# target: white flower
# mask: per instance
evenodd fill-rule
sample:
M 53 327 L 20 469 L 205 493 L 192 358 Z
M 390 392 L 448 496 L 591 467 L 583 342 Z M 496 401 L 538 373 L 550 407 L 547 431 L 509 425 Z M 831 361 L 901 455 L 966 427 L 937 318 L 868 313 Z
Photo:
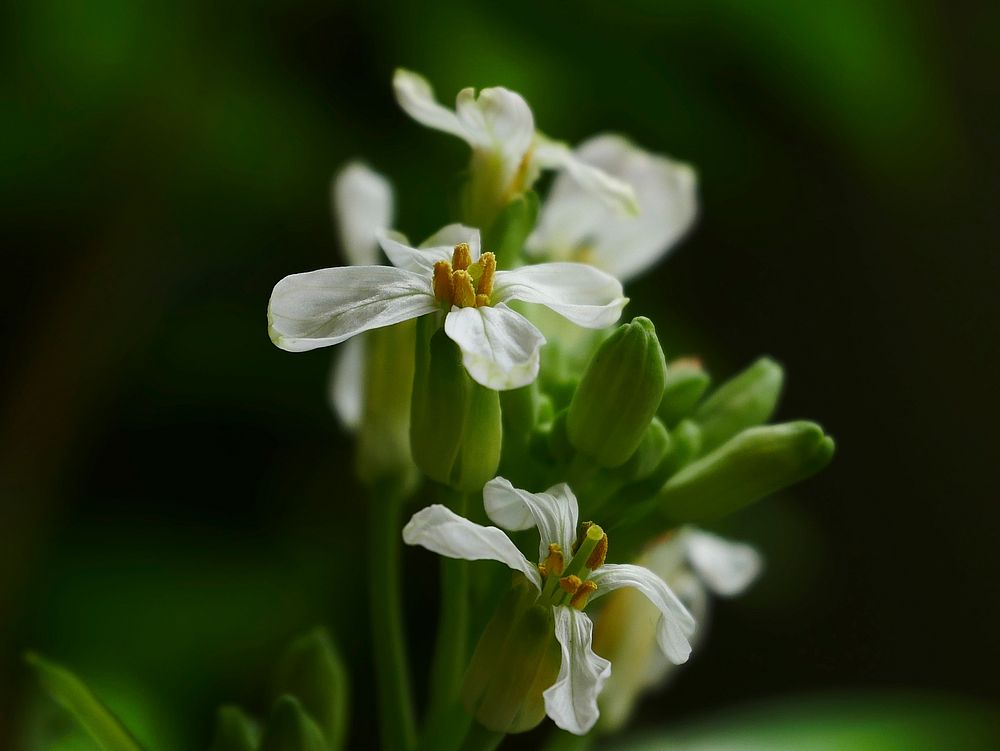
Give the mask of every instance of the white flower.
M 459 225 L 449 225 L 428 241 L 437 244 L 426 248 L 411 248 L 383 231 L 378 240 L 393 266 L 361 266 L 329 268 L 285 277 L 273 288 L 268 311 L 269 333 L 276 346 L 289 351 L 304 351 L 337 344 L 366 331 L 437 312 L 445 312 L 444 331 L 461 348 L 464 364 L 473 379 L 489 389 L 502 390 L 518 388 L 532 382 L 538 373 L 540 348 L 545 339 L 535 326 L 506 304 L 513 301 L 542 304 L 576 324 L 588 328 L 603 328 L 617 321 L 626 302 L 619 281 L 593 267 L 574 263 L 548 263 L 497 272 L 493 253 L 480 253 L 480 231 Z
M 388 180 L 359 161 L 352 161 L 343 167 L 332 179 L 330 189 L 331 210 L 344 254 L 349 264 L 361 266 L 379 264 L 380 256 L 376 234 L 379 230 L 392 227 L 393 207 L 393 190 Z M 358 336 L 347 342 L 334 361 L 328 388 L 330 404 L 345 427 L 352 430 L 359 426 L 363 412 L 366 350 L 364 336 Z
M 526 242 L 526 251 L 536 259 L 580 261 L 593 264 L 624 281 L 634 277 L 660 260 L 690 228 L 697 213 L 696 174 L 690 166 L 638 148 L 623 137 L 605 134 L 593 137 L 579 146 L 575 153 L 578 160 L 622 180 L 634 189 L 639 207 L 638 215 L 625 216 L 611 210 L 591 192 L 581 188 L 571 171 L 563 171 L 556 179 L 544 203 L 537 226 Z
M 514 488 L 507 480 L 497 477 L 484 487 L 484 503 L 488 517 L 501 527 L 514 531 L 537 527 L 539 534 L 539 566 L 528 560 L 501 529 L 481 526 L 461 517 L 439 504 L 418 511 L 402 531 L 406 544 L 419 545 L 444 556 L 469 560 L 496 560 L 525 575 L 539 591 L 539 603 L 551 604 L 554 609 L 555 635 L 562 649 L 561 667 L 555 683 L 543 692 L 546 712 L 559 727 L 577 734 L 585 734 L 599 718 L 597 698 L 611 673 L 611 663 L 592 650 L 592 620 L 582 611 L 587 602 L 622 587 L 634 588 L 646 596 L 656 611 L 657 644 L 672 662 L 683 663 L 690 654 L 689 638 L 695 631 L 695 620 L 662 579 L 642 566 L 604 563 L 608 537 L 595 524 L 585 528 L 577 552 L 570 558 L 577 536 L 578 508 L 575 496 L 564 483 L 537 494 Z
M 454 111 L 437 103 L 431 86 L 421 75 L 399 68 L 392 79 L 396 96 L 401 107 L 414 119 L 424 125 L 456 136 L 466 141 L 476 154 L 496 162 L 498 169 L 494 189 L 499 195 L 495 197 L 503 202 L 530 188 L 542 169 L 562 169 L 582 188 L 619 212 L 636 213 L 635 195 L 628 184 L 577 158 L 566 145 L 547 138 L 536 131 L 533 115 L 527 103 L 519 94 L 502 87 L 484 88 L 477 96 L 473 88 L 465 88 L 458 93 Z
M 760 574 L 763 564 L 760 554 L 750 545 L 730 541 L 693 527 L 685 527 L 649 547 L 637 562 L 655 573 L 675 592 L 701 625 L 697 637 L 702 639 L 709 613 L 709 592 L 728 598 L 742 593 Z M 613 731 L 625 725 L 638 698 L 643 692 L 661 685 L 673 670 L 673 665 L 657 653 L 655 633 L 648 625 L 655 613 L 643 599 L 621 592 L 608 600 L 597 620 L 595 643 L 620 666 L 609 683 L 608 690 L 601 698 L 602 726 Z

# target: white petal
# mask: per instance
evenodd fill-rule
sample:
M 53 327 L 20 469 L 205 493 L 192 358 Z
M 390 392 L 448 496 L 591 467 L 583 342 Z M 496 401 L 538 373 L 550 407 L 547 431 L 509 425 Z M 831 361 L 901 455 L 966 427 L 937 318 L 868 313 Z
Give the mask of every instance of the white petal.
M 528 251 L 537 257 L 583 261 L 597 266 L 623 280 L 636 276 L 662 258 L 691 227 L 697 213 L 696 174 L 690 166 L 642 150 L 620 136 L 602 135 L 589 139 L 574 152 L 580 160 L 626 182 L 634 188 L 640 210 L 637 216 L 623 216 L 609 207 L 566 172 L 561 173 L 553 184 L 539 218 L 538 225 L 526 243 Z
M 519 94 L 502 87 L 484 88 L 476 98 L 472 88 L 460 90 L 456 100 L 456 114 L 468 133 L 473 134 L 481 148 L 489 148 L 501 153 L 510 171 L 516 170 L 535 138 L 535 127 L 532 113 L 527 103 Z
M 578 501 L 566 484 L 559 484 L 542 493 L 533 493 L 513 487 L 505 478 L 497 477 L 484 486 L 484 504 L 488 517 L 501 527 L 510 530 L 524 530 L 536 526 L 539 531 L 539 561 L 547 556 L 549 543 L 560 544 L 568 559 L 576 536 L 578 519 Z
M 287 276 L 276 284 L 271 295 L 268 311 L 269 334 L 276 346 L 289 351 L 304 351 L 337 344 L 364 331 L 408 320 L 437 310 L 438 306 L 431 292 L 430 278 L 390 266 L 349 266 L 325 269 Z
M 504 304 L 494 306 L 453 308 L 445 320 L 445 333 L 462 349 L 464 366 L 474 380 L 487 388 L 495 390 L 508 390 L 522 387 L 534 381 L 539 370 L 540 356 L 539 350 L 545 339 L 535 326 Z
M 599 717 L 597 699 L 611 673 L 611 663 L 592 651 L 592 633 L 593 625 L 589 617 L 574 607 L 555 607 L 555 635 L 562 649 L 562 662 L 556 683 L 543 692 L 547 715 L 561 728 L 577 735 L 583 735 L 591 729 Z
M 592 599 L 599 597 L 621 587 L 632 587 L 643 593 L 659 611 L 657 642 L 664 653 L 674 664 L 681 664 L 688 659 L 691 649 L 689 639 L 695 632 L 695 622 L 692 616 L 664 581 L 653 572 L 643 567 L 630 564 L 605 564 L 595 571 L 590 578 L 599 586 Z
M 635 192 L 629 184 L 610 175 L 605 172 L 582 161 L 564 144 L 540 137 L 536 141 L 533 157 L 536 163 L 543 168 L 554 168 L 563 170 L 584 189 L 593 194 L 620 213 L 626 215 L 634 215 L 638 213 L 639 207 Z
M 359 335 L 347 341 L 335 351 L 333 365 L 329 382 L 329 399 L 331 407 L 345 428 L 353 431 L 360 425 L 364 403 L 365 364 L 366 350 L 364 335 Z
M 747 544 L 731 542 L 712 534 L 692 528 L 683 532 L 687 556 L 692 567 L 705 584 L 716 594 L 724 596 L 734 596 L 744 591 L 762 570 L 762 558 L 754 548 Z
M 452 259 L 453 246 L 443 247 L 430 247 L 414 248 L 408 245 L 395 233 L 380 230 L 376 235 L 378 241 L 390 262 L 394 267 L 421 274 L 431 281 L 435 262 Z
M 436 232 L 419 245 L 421 249 L 440 248 L 446 247 L 453 250 L 454 246 L 463 242 L 468 244 L 473 262 L 477 261 L 481 254 L 481 241 L 479 229 L 456 223 L 447 225 Z
M 351 265 L 376 265 L 379 261 L 378 247 L 375 234 L 377 230 L 390 227 L 392 222 L 393 206 L 393 192 L 390 183 L 381 175 L 360 162 L 351 162 L 339 171 L 331 183 L 331 195 L 332 207 L 345 256 Z
M 530 563 L 503 531 L 495 527 L 485 527 L 474 523 L 456 514 L 443 505 L 436 504 L 417 511 L 404 528 L 402 534 L 405 544 L 418 545 L 446 557 L 467 560 L 493 560 L 503 563 L 512 569 L 523 573 L 540 590 L 541 580 L 537 567 Z
M 393 85 L 397 100 L 404 111 L 417 121 L 428 127 L 455 135 L 475 146 L 465 129 L 461 125 L 455 113 L 435 101 L 433 90 L 428 81 L 418 74 L 402 69 L 397 69 L 394 74 Z
M 588 328 L 603 328 L 617 322 L 628 299 L 623 296 L 622 284 L 613 277 L 593 267 L 584 264 L 559 262 L 531 265 L 507 271 L 498 271 L 495 277 L 494 298 L 501 301 L 518 300 L 525 302 L 542 304 L 576 324 Z

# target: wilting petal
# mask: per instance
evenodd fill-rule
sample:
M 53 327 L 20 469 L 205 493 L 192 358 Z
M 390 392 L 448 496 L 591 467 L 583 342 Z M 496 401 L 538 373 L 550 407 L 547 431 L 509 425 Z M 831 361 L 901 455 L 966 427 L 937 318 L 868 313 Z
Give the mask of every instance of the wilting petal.
M 762 568 L 762 558 L 754 548 L 746 544 L 731 542 L 712 534 L 691 528 L 682 532 L 688 559 L 692 567 L 708 588 L 718 595 L 733 596 L 742 592 L 759 574 Z
M 468 133 L 476 139 L 480 148 L 488 148 L 500 152 L 511 170 L 516 169 L 535 139 L 535 127 L 532 113 L 527 103 L 519 94 L 502 87 L 484 88 L 477 97 L 473 89 L 467 88 L 459 92 L 456 101 L 457 117 Z
M 631 185 L 635 192 L 640 209 L 637 216 L 623 216 L 582 186 L 567 172 L 561 173 L 553 184 L 541 213 L 537 227 L 526 243 L 528 251 L 534 255 L 551 259 L 578 260 L 595 265 L 623 280 L 633 277 L 658 261 L 689 230 L 697 213 L 696 174 L 690 166 L 644 151 L 618 135 L 601 135 L 588 140 L 574 151 L 580 160 Z
M 392 265 L 398 268 L 423 275 L 428 280 L 432 279 L 434 263 L 444 260 L 450 261 L 453 253 L 453 246 L 446 246 L 414 248 L 408 245 L 395 233 L 384 231 L 379 231 L 376 236 L 379 243 Z
M 475 146 L 469 135 L 460 123 L 455 113 L 437 102 L 430 84 L 420 75 L 404 69 L 397 69 L 394 74 L 393 85 L 397 100 L 404 111 L 417 121 L 428 127 L 455 135 Z
M 449 248 L 449 259 L 454 246 L 463 242 L 469 245 L 473 262 L 477 261 L 481 254 L 481 242 L 479 229 L 455 223 L 444 226 L 420 244 L 420 248 L 427 250 L 438 248 Z
M 366 348 L 364 335 L 359 335 L 345 342 L 335 351 L 333 365 L 329 382 L 329 400 L 332 408 L 346 429 L 354 430 L 360 425 L 364 403 L 365 364 Z
M 501 301 L 518 300 L 525 302 L 542 304 L 576 324 L 588 328 L 603 328 L 617 322 L 628 299 L 623 296 L 622 284 L 613 277 L 593 267 L 578 263 L 543 263 L 495 273 L 494 298 Z
M 393 210 L 393 194 L 391 185 L 384 177 L 360 162 L 351 162 L 338 172 L 331 184 L 331 195 L 332 207 L 345 256 L 351 265 L 376 265 L 379 261 L 376 231 L 391 226 Z
M 576 535 L 578 518 L 578 505 L 576 497 L 565 483 L 554 486 L 543 493 L 533 493 L 513 487 L 505 478 L 497 477 L 484 486 L 484 504 L 488 517 L 501 527 L 510 530 L 524 530 L 536 526 L 539 531 L 539 560 L 546 558 L 549 543 L 559 544 L 568 558 Z
M 287 276 L 276 284 L 271 295 L 268 311 L 269 333 L 273 342 L 280 348 L 290 351 L 304 351 L 337 344 L 364 331 L 389 325 L 421 316 L 437 310 L 437 304 L 430 290 L 430 278 L 390 266 L 349 266 L 325 269 Z
M 595 571 L 590 578 L 599 586 L 592 599 L 596 598 L 621 587 L 632 587 L 643 593 L 657 609 L 660 614 L 658 625 L 657 641 L 661 649 L 673 663 L 680 664 L 687 660 L 691 650 L 689 638 L 695 632 L 695 622 L 692 616 L 664 581 L 653 572 L 643 567 L 630 564 L 605 564 Z
M 540 137 L 536 141 L 533 156 L 537 165 L 543 168 L 562 169 L 583 188 L 623 215 L 636 215 L 640 208 L 634 190 L 630 185 L 579 159 L 565 144 Z
M 418 545 L 443 556 L 466 560 L 494 560 L 502 563 L 514 570 L 522 572 L 540 590 L 541 580 L 537 567 L 530 563 L 503 531 L 495 527 L 485 527 L 474 523 L 456 514 L 443 505 L 437 504 L 425 508 L 415 514 L 403 529 L 402 534 L 405 544 Z
M 589 617 L 575 608 L 563 606 L 555 608 L 555 635 L 562 649 L 562 661 L 557 681 L 543 693 L 547 715 L 562 729 L 578 735 L 583 735 L 591 729 L 599 717 L 597 699 L 611 672 L 611 663 L 592 651 L 592 633 L 593 625 Z
M 462 350 L 464 366 L 474 380 L 489 389 L 504 390 L 519 388 L 534 381 L 538 373 L 540 358 L 539 350 L 545 339 L 535 326 L 505 305 L 501 304 L 491 307 L 477 307 L 455 308 L 445 318 L 445 332 Z

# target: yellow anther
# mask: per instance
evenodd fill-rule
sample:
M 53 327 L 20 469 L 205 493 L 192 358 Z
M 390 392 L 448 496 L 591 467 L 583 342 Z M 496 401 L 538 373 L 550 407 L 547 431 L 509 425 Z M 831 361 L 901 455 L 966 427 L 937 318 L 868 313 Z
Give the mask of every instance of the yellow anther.
M 452 293 L 452 303 L 459 307 L 474 307 L 476 303 L 476 295 L 471 278 L 467 271 L 463 270 L 457 270 L 452 273 L 451 279 Z
M 588 536 L 591 528 L 595 526 L 594 522 L 590 521 L 580 523 L 580 530 L 572 549 L 574 556 L 583 542 Z M 593 537 L 594 541 L 599 538 Z
M 489 307 L 491 303 L 491 300 L 489 296 L 484 294 L 477 294 L 475 303 L 476 307 Z
M 479 278 L 477 286 L 477 300 L 479 295 L 485 295 L 488 299 L 492 295 L 495 272 L 496 272 L 496 261 L 494 253 L 490 252 L 484 252 L 481 257 L 479 263 L 482 269 Z
M 568 594 L 575 595 L 584 582 L 577 575 L 570 575 L 572 576 L 565 577 L 559 580 L 560 587 Z
M 435 298 L 440 301 L 451 304 L 452 300 L 452 267 L 450 263 L 446 261 L 439 261 L 434 264 L 433 285 L 433 290 Z
M 593 551 L 587 559 L 585 565 L 591 571 L 595 570 L 604 564 L 608 549 L 608 536 L 602 532 L 602 536 Z M 588 536 L 595 527 L 599 530 L 600 528 L 595 525 L 588 532 Z
M 547 575 L 561 576 L 565 563 L 562 549 L 560 545 L 556 543 L 551 543 L 548 547 L 548 555 L 539 567 L 543 575 Z
M 597 584 L 590 580 L 582 582 L 570 599 L 570 606 L 582 611 L 586 606 L 590 597 L 598 588 Z
M 455 270 L 467 270 L 472 263 L 471 251 L 468 243 L 459 243 L 454 248 L 452 265 Z

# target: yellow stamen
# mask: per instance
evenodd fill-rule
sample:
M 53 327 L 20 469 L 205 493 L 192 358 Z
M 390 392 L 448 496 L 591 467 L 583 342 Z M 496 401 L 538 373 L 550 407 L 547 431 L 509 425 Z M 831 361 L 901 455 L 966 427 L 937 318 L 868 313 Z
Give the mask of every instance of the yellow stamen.
M 451 264 L 446 261 L 439 261 L 434 264 L 433 285 L 433 290 L 435 298 L 440 301 L 451 304 L 452 300 L 452 269 Z
M 575 594 L 571 597 L 569 605 L 579 610 L 583 610 L 586 606 L 590 597 L 598 588 L 597 584 L 590 580 L 582 582 Z
M 548 547 L 549 552 L 548 555 L 541 565 L 540 569 L 544 575 L 548 575 L 561 576 L 565 563 L 563 553 L 561 546 L 556 543 L 551 543 Z
M 608 539 L 607 534 L 603 534 L 597 545 L 591 554 L 587 559 L 585 564 L 587 568 L 593 571 L 603 565 L 605 561 L 608 549 Z
M 475 303 L 476 307 L 489 307 L 491 303 L 490 296 L 483 294 L 477 294 Z
M 451 279 L 452 287 L 452 303 L 459 307 L 474 307 L 476 303 L 476 294 L 474 290 L 471 278 L 466 270 L 457 270 L 453 272 Z
M 455 246 L 453 254 L 452 265 L 455 270 L 467 270 L 472 263 L 471 251 L 468 243 L 460 243 Z
M 570 575 L 572 576 L 565 577 L 559 580 L 560 587 L 568 594 L 575 595 L 580 588 L 583 582 L 577 575 Z
M 494 253 L 490 252 L 486 252 L 482 254 L 479 263 L 482 270 L 478 282 L 476 291 L 478 295 L 484 295 L 488 298 L 492 295 L 495 271 L 496 273 L 496 261 Z

